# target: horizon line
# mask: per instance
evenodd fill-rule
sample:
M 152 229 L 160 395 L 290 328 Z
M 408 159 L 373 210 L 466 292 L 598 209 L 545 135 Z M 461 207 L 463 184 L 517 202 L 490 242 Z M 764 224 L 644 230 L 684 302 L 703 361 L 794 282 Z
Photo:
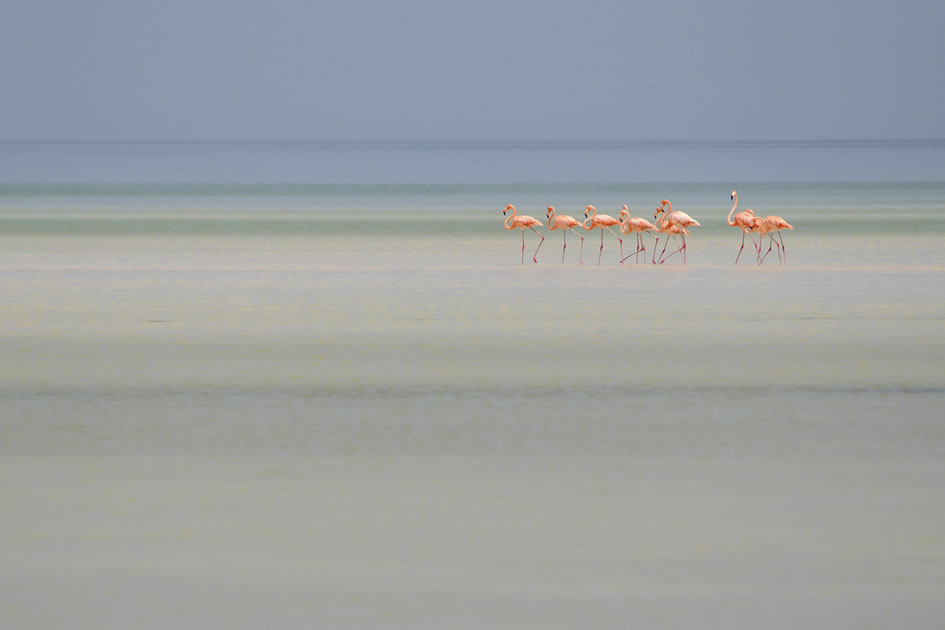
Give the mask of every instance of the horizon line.
M 825 138 L 708 138 L 700 139 L 690 138 L 668 139 L 579 139 L 557 138 L 535 139 L 467 139 L 461 138 L 439 139 L 334 139 L 222 138 L 180 138 L 166 139 L 126 138 L 0 138 L 0 144 L 293 144 L 334 145 L 502 145 L 618 145 L 648 144 L 654 145 L 691 144 L 805 144 L 922 143 L 936 144 L 945 143 L 945 137 L 887 137 Z

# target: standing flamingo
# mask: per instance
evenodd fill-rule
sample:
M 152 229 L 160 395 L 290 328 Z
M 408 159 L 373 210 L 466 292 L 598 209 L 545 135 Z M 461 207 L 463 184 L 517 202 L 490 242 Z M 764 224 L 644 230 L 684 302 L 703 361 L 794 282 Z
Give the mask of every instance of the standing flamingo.
M 680 251 L 684 264 L 687 264 L 686 250 L 687 246 L 685 236 L 690 233 L 685 228 L 696 226 L 700 226 L 700 223 L 684 212 L 680 211 L 672 211 L 672 203 L 668 200 L 664 198 L 654 214 L 654 219 L 659 227 L 658 231 L 666 233 L 673 236 L 677 234 L 681 236 L 682 242 L 682 246 L 670 255 L 671 256 Z M 667 235 L 663 250 L 660 255 L 660 265 L 670 256 L 663 258 L 669 238 Z M 672 229 L 672 225 L 681 228 L 678 230 Z
M 773 244 L 778 247 L 779 262 L 783 251 L 783 263 L 786 264 L 786 251 L 780 231 L 786 229 L 790 230 L 794 228 L 787 221 L 780 217 L 775 215 L 770 215 L 761 219 L 756 217 L 753 230 L 758 232 L 760 236 L 759 240 L 762 241 L 765 234 L 769 236 L 769 248 L 763 257 L 760 254 L 760 242 L 759 245 L 759 258 L 758 265 L 762 264 L 764 260 L 770 252 Z M 780 244 L 774 239 L 772 233 L 777 234 Z
M 566 235 L 568 231 L 572 231 L 582 224 L 571 216 L 565 215 L 557 215 L 554 206 L 548 206 L 546 215 L 547 219 L 547 227 L 552 231 L 557 229 L 561 229 L 564 237 L 564 243 L 562 253 L 562 264 L 564 263 L 566 246 Z M 584 237 L 579 233 L 575 234 L 581 239 L 580 258 L 580 264 L 583 264 L 583 247 Z
M 524 264 L 524 252 L 525 246 L 524 229 L 530 229 L 536 233 L 541 239 L 533 257 L 533 261 L 537 264 L 537 254 L 545 239 L 534 227 L 542 225 L 540 221 L 530 216 L 516 214 L 516 209 L 513 205 L 508 204 L 503 212 L 507 217 L 504 223 L 505 228 L 509 230 L 516 229 L 522 230 L 522 264 Z M 512 214 L 508 214 L 510 210 Z
M 592 205 L 587 205 L 585 212 L 586 218 L 582 225 L 588 231 L 595 229 L 601 229 L 601 241 L 598 264 L 600 264 L 603 247 L 603 230 L 608 230 L 616 237 L 620 244 L 620 255 L 623 259 L 622 248 L 623 241 L 618 234 L 613 231 L 612 226 L 619 225 L 619 221 L 608 215 L 599 215 L 596 208 Z
M 656 230 L 657 227 L 645 219 L 638 217 L 630 217 L 628 207 L 625 203 L 620 213 L 620 224 L 619 231 L 625 234 L 636 233 L 637 241 L 637 250 L 632 254 L 628 255 L 621 260 L 621 264 L 628 258 L 635 255 L 637 256 L 636 262 L 639 263 L 639 253 L 643 251 L 645 263 L 645 246 L 642 234 L 651 230 Z
M 751 234 L 754 227 L 754 213 L 750 208 L 735 214 L 733 221 L 732 216 L 737 206 L 738 202 L 737 192 L 733 190 L 731 193 L 731 198 L 734 202 L 733 206 L 727 218 L 727 225 L 737 227 L 743 231 L 743 235 L 740 249 L 736 257 L 735 264 L 737 264 L 741 253 L 744 247 L 744 243 L 745 235 L 748 234 L 755 246 L 756 250 L 760 252 L 760 245 L 755 243 L 754 238 Z

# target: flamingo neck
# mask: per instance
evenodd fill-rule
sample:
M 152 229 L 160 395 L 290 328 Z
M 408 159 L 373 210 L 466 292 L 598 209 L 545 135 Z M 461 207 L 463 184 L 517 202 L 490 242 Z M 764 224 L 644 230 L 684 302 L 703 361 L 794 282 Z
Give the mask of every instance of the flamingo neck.
M 550 210 L 547 216 L 547 226 L 549 230 L 553 230 L 557 228 L 554 223 L 555 214 L 555 210 Z
M 668 226 L 668 222 L 664 221 L 665 214 L 666 214 L 665 210 L 661 207 L 658 213 L 655 218 L 656 224 L 656 228 L 658 232 L 664 232 Z
M 597 214 L 597 209 L 592 206 L 591 211 L 592 213 L 582 222 L 582 226 L 587 230 L 593 229 L 593 219 Z M 591 222 L 591 226 L 589 228 L 588 222 Z
M 727 223 L 729 226 L 733 226 L 736 224 L 732 220 L 732 216 L 737 206 L 738 202 L 737 193 L 733 195 L 734 203 L 727 218 Z
M 511 230 L 515 228 L 510 224 L 517 212 L 515 208 L 513 207 L 509 216 L 505 220 L 504 224 L 506 229 Z

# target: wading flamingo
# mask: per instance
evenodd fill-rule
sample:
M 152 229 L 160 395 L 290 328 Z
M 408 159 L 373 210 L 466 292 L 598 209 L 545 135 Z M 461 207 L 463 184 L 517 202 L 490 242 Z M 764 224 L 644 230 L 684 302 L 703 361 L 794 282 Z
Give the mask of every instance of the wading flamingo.
M 549 206 L 546 213 L 547 221 L 547 227 L 552 231 L 557 229 L 561 229 L 564 237 L 564 243 L 562 253 L 562 264 L 564 263 L 566 246 L 566 235 L 568 231 L 572 231 L 576 228 L 581 226 L 581 222 L 570 216 L 566 215 L 556 215 L 555 207 Z M 583 264 L 583 247 L 584 237 L 579 233 L 574 233 L 581 239 L 580 256 L 580 264 Z
M 764 235 L 768 235 L 770 240 L 768 249 L 764 256 L 760 256 L 760 242 L 758 251 L 759 255 L 758 265 L 762 264 L 764 260 L 770 252 L 773 244 L 777 247 L 778 251 L 779 261 L 781 261 L 783 252 L 783 263 L 786 264 L 786 250 L 780 232 L 785 229 L 790 230 L 794 228 L 787 221 L 780 217 L 775 215 L 770 215 L 763 218 L 755 218 L 754 231 L 758 232 L 760 236 L 759 240 L 762 241 Z M 773 234 L 778 234 L 778 242 L 773 238 Z
M 645 219 L 638 217 L 630 217 L 628 207 L 625 203 L 620 213 L 620 225 L 619 229 L 621 233 L 626 234 L 636 233 L 637 241 L 637 250 L 632 254 L 628 255 L 621 260 L 621 264 L 628 258 L 635 255 L 637 256 L 636 262 L 639 263 L 639 253 L 643 251 L 645 263 L 645 246 L 642 234 L 651 230 L 656 230 L 657 227 Z
M 670 254 L 671 256 L 680 251 L 684 264 L 687 264 L 687 259 L 686 250 L 687 246 L 685 236 L 690 233 L 685 228 L 692 227 L 697 227 L 701 224 L 685 212 L 679 211 L 673 211 L 671 202 L 664 198 L 654 214 L 654 219 L 659 227 L 658 231 L 666 233 L 671 236 L 680 235 L 682 241 L 682 245 L 677 251 Z M 662 257 L 668 244 L 669 236 L 667 236 L 663 250 L 660 255 L 660 265 L 670 256 Z M 672 230 L 671 225 L 680 228 L 680 230 Z
M 734 201 L 732 209 L 727 218 L 727 225 L 737 227 L 742 230 L 743 234 L 741 245 L 734 264 L 737 264 L 741 253 L 744 247 L 745 234 L 749 235 L 756 249 L 756 253 L 760 251 L 760 245 L 755 243 L 754 238 L 751 234 L 754 228 L 754 214 L 751 209 L 747 209 L 734 215 L 734 220 L 732 216 L 738 204 L 737 192 L 733 190 L 730 197 Z
M 536 233 L 541 239 L 533 257 L 533 261 L 537 263 L 537 254 L 545 239 L 534 227 L 542 225 L 540 221 L 530 216 L 516 214 L 516 209 L 513 205 L 508 204 L 503 212 L 507 217 L 504 223 L 505 228 L 509 230 L 518 229 L 522 230 L 522 264 L 524 264 L 524 254 L 525 246 L 524 229 L 530 229 Z
M 608 215 L 599 215 L 596 208 L 592 205 L 587 205 L 585 212 L 585 220 L 582 225 L 586 230 L 601 229 L 601 240 L 598 265 L 600 264 L 603 247 L 603 230 L 608 230 L 616 237 L 620 244 L 620 257 L 623 258 L 622 249 L 623 240 L 617 233 L 613 231 L 612 226 L 619 225 L 619 221 Z

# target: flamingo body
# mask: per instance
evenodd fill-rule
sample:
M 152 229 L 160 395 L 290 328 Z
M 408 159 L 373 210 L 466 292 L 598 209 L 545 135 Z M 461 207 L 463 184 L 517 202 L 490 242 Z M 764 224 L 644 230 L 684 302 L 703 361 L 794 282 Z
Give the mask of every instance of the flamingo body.
M 566 244 L 566 235 L 568 231 L 574 231 L 577 227 L 581 227 L 583 224 L 576 219 L 568 215 L 556 214 L 554 206 L 549 206 L 546 213 L 547 221 L 547 227 L 552 231 L 559 229 L 562 230 L 564 242 L 562 253 L 562 264 L 564 263 Z M 578 233 L 577 236 L 581 239 L 580 264 L 583 264 L 583 245 L 584 237 Z
M 503 212 L 507 217 L 504 223 L 505 228 L 509 230 L 518 229 L 522 230 L 522 264 L 524 264 L 524 250 L 525 246 L 524 235 L 524 229 L 530 229 L 536 233 L 541 239 L 533 257 L 533 262 L 537 263 L 537 254 L 545 239 L 535 228 L 542 225 L 540 221 L 528 215 L 518 215 L 514 205 L 508 204 Z
M 625 257 L 621 262 L 630 256 L 637 255 L 637 262 L 639 262 L 639 253 L 643 251 L 645 263 L 645 245 L 643 239 L 642 234 L 652 230 L 656 231 L 657 227 L 645 219 L 640 217 L 630 217 L 628 207 L 625 203 L 620 213 L 620 232 L 628 235 L 632 233 L 636 233 L 637 243 L 637 250 L 632 254 Z
M 754 237 L 750 236 L 754 228 L 754 215 L 753 210 L 749 209 L 736 213 L 732 216 L 738 204 L 737 192 L 733 190 L 731 194 L 731 198 L 734 202 L 726 221 L 728 225 L 739 228 L 743 231 L 741 246 L 735 260 L 736 265 L 744 246 L 745 234 L 749 235 L 757 251 L 760 251 L 760 245 L 754 243 Z
M 658 232 L 668 234 L 661 256 L 660 264 L 676 253 L 681 253 L 684 265 L 687 261 L 686 254 L 687 246 L 685 236 L 690 234 L 686 228 L 700 226 L 699 222 L 683 211 L 673 211 L 671 202 L 664 198 L 654 214 L 654 219 L 657 220 Z M 670 236 L 674 237 L 678 234 L 681 238 L 682 246 L 668 256 L 663 257 Z
M 794 228 L 784 219 L 776 215 L 769 215 L 763 218 L 756 217 L 753 224 L 754 231 L 758 232 L 761 238 L 768 234 L 769 238 L 769 248 L 764 256 L 760 256 L 760 245 L 759 248 L 759 264 L 762 264 L 764 260 L 770 252 L 773 245 L 778 247 L 779 260 L 782 260 L 782 252 L 783 254 L 783 263 L 786 264 L 786 252 L 782 237 L 780 233 L 783 229 L 791 230 Z M 774 234 L 778 235 L 778 241 L 775 241 Z
M 601 241 L 598 264 L 600 264 L 603 247 L 603 231 L 608 230 L 617 238 L 620 244 L 620 251 L 622 259 L 622 245 L 623 241 L 612 228 L 619 225 L 620 221 L 608 215 L 598 214 L 597 208 L 592 205 L 587 205 L 585 212 L 586 218 L 582 225 L 586 230 L 601 229 Z

